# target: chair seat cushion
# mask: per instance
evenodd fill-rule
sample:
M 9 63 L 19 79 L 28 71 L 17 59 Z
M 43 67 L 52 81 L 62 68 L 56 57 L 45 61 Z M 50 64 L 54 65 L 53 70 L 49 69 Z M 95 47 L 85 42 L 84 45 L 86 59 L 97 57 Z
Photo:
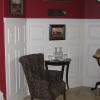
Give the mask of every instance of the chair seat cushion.
M 51 70 L 47 70 L 49 71 L 45 70 L 45 75 L 46 73 L 45 77 L 46 76 L 45 80 L 46 79 L 49 81 L 55 82 L 56 81 L 62 81 L 61 72 L 62 71 Z
M 55 97 L 59 95 L 64 93 L 66 87 L 66 83 L 62 81 L 58 82 L 52 82 L 50 85 L 50 90 L 51 92 Z

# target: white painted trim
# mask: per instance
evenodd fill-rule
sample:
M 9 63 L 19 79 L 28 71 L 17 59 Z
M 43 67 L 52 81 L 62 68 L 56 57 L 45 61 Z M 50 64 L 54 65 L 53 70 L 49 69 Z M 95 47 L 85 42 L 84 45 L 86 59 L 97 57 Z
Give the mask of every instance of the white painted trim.
M 5 40 L 4 38 L 5 42 L 5 62 L 6 78 L 6 86 L 7 100 L 22 100 L 22 99 L 27 93 L 26 94 L 27 90 L 26 87 L 24 83 L 25 83 L 24 78 L 24 74 L 20 63 L 19 62 L 19 57 L 26 54 L 26 20 L 24 19 L 11 19 L 11 18 L 4 19 L 5 23 L 4 21 Z
M 52 22 L 57 22 L 59 19 L 59 23 L 66 22 L 73 22 L 71 21 L 76 22 L 78 21 L 79 23 L 79 21 L 82 22 L 85 20 L 83 19 L 65 19 L 61 18 L 63 19 L 57 18 L 52 18 L 54 19 L 46 18 L 27 18 L 26 21 L 27 23 L 31 23 L 32 21 L 36 22 L 41 21 L 41 23 Z M 47 22 L 44 22 L 45 21 Z
M 0 100 L 4 100 L 3 94 L 0 90 Z
M 26 18 L 4 18 L 4 23 L 14 23 L 12 22 L 17 23 L 25 22 L 26 24 Z

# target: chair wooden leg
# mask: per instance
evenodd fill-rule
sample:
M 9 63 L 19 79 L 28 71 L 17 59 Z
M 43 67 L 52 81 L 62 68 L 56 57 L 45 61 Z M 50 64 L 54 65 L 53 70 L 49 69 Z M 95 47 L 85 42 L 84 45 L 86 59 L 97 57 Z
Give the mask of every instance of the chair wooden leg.
M 63 96 L 64 100 L 66 100 L 66 91 L 65 89 Z
M 33 100 L 35 98 L 31 96 L 31 100 Z

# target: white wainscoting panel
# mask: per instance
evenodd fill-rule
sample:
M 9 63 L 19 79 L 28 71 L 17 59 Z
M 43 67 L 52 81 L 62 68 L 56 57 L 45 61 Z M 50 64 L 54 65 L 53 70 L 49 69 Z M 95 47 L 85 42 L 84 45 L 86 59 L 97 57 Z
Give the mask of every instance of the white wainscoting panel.
M 43 40 L 44 36 L 44 31 L 43 33 L 44 28 L 43 30 L 43 25 L 33 25 L 31 26 L 30 24 L 29 29 L 30 33 L 29 31 L 30 35 L 29 33 L 30 40 Z
M 100 49 L 100 20 L 93 20 L 71 19 L 26 19 L 28 20 L 22 19 L 11 19 L 7 18 L 6 20 L 5 18 L 5 48 L 6 68 L 6 73 L 7 93 L 7 100 L 18 100 L 22 99 L 22 97 L 26 95 L 26 89 L 27 85 L 21 64 L 18 62 L 18 58 L 23 55 L 27 53 L 27 54 L 36 53 L 40 53 L 40 52 L 44 53 L 45 59 L 48 59 L 48 55 L 54 54 L 54 47 L 63 47 L 63 52 L 68 54 L 68 57 L 71 57 L 72 60 L 70 65 L 69 72 L 69 87 L 84 86 L 94 86 L 96 81 L 100 81 L 100 69 L 97 64 L 96 60 L 92 57 L 95 52 L 99 47 Z M 49 38 L 49 25 L 53 25 L 51 24 L 65 24 L 66 26 L 66 40 L 62 40 L 50 41 Z M 53 69 L 59 70 L 61 69 L 60 67 L 56 67 L 56 68 L 50 66 L 52 70 Z M 66 76 L 64 71 L 64 81 L 66 80 L 65 76 Z
M 11 19 L 7 18 L 9 19 L 4 19 L 5 31 L 5 56 L 6 72 L 6 80 L 7 100 L 22 100 L 22 99 L 26 94 L 27 93 L 25 79 L 24 75 L 23 70 L 20 63 L 19 62 L 19 57 L 26 54 L 26 21 L 23 19 Z
M 82 73 L 81 67 L 82 67 L 81 60 L 81 48 L 82 50 L 81 46 L 83 42 L 82 39 L 83 33 L 83 20 L 71 19 L 40 19 L 27 19 L 27 52 L 28 54 L 32 53 L 36 53 L 40 52 L 44 53 L 45 59 L 48 59 L 48 55 L 53 54 L 54 52 L 54 47 L 63 47 L 64 54 L 65 53 L 67 53 L 69 57 L 71 57 L 72 60 L 70 65 L 69 72 L 69 86 L 71 87 L 80 86 L 82 81 L 82 74 L 80 76 L 80 73 Z M 49 25 L 53 25 L 51 24 L 65 24 L 66 26 L 66 40 L 59 40 L 53 41 L 49 41 Z M 56 70 L 62 69 L 58 67 L 57 66 Z M 64 75 L 64 80 L 66 79 L 65 76 L 65 72 Z M 55 69 L 55 67 L 52 67 L 52 69 Z
M 85 28 L 84 31 L 85 29 L 84 36 L 84 51 L 83 56 L 84 58 L 83 63 L 84 61 L 83 66 L 84 66 L 83 75 L 83 85 L 85 86 L 89 86 L 94 87 L 96 82 L 99 81 L 100 81 L 100 68 L 97 63 L 96 59 L 93 58 L 93 56 L 98 48 L 100 48 L 100 20 L 98 19 L 96 20 L 95 18 L 94 20 L 92 19 L 90 20 L 85 20 L 85 24 L 84 22 L 85 27 L 83 28 Z
M 89 35 L 88 33 L 90 39 L 96 40 L 100 39 L 100 23 L 99 25 L 97 24 L 92 24 L 88 26 L 88 31 Z

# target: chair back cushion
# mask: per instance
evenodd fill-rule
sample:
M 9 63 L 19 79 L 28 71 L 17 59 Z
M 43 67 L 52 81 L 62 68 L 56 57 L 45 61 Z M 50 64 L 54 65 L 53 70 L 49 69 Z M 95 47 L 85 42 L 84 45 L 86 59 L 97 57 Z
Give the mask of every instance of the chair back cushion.
M 44 78 L 44 55 L 41 53 L 37 53 L 39 54 L 32 54 L 23 56 L 19 58 L 20 63 L 21 62 L 25 75 L 27 79 L 27 80 L 34 79 L 39 79 L 39 80 Z

